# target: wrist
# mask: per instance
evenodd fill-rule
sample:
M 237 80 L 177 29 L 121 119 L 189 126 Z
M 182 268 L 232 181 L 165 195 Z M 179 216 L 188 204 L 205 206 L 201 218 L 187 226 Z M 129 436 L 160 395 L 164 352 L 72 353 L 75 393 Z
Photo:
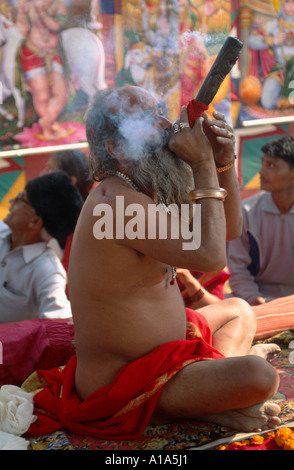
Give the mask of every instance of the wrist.
M 235 167 L 235 161 L 237 157 L 234 154 L 234 156 L 231 160 L 224 164 L 220 164 L 216 162 L 216 169 L 217 173 L 221 173 L 227 171 L 228 171 Z
M 211 174 L 211 172 L 215 171 L 215 161 L 213 156 L 208 156 L 204 158 L 203 159 L 189 162 L 189 166 L 191 167 L 193 174 L 198 175 L 199 175 L 200 170 L 202 172 L 208 172 L 208 174 Z
M 201 285 L 198 290 L 192 295 L 190 295 L 186 294 L 185 299 L 190 302 L 195 302 L 201 300 L 204 296 L 206 292 L 206 291 Z

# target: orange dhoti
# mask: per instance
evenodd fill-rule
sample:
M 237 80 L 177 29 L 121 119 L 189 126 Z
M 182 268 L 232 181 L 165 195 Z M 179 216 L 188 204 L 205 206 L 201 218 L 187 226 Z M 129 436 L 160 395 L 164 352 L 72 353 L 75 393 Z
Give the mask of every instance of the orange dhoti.
M 124 366 L 118 374 L 113 383 L 102 388 L 81 401 L 75 390 L 75 373 L 77 360 L 76 355 L 72 357 L 64 368 L 37 371 L 38 387 L 42 388 L 34 395 L 35 413 L 37 420 L 30 426 L 27 436 L 38 436 L 62 429 L 81 435 L 89 435 L 105 439 L 131 439 L 140 436 L 148 424 L 153 413 L 163 387 L 175 374 L 186 366 L 196 361 L 219 359 L 225 357 L 212 346 L 212 335 L 206 319 L 194 310 L 186 309 L 187 315 L 187 336 L 185 340 L 178 340 L 169 342 L 160 346 L 148 354 Z M 25 390 L 30 391 L 25 385 Z

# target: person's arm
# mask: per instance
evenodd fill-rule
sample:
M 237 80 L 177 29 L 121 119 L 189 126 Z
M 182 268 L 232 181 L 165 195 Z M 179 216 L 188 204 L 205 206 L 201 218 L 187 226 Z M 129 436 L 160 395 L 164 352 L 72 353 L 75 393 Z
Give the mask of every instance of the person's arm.
M 200 271 L 218 271 L 226 265 L 226 229 L 224 209 L 222 200 L 214 198 L 207 198 L 199 200 L 195 206 L 201 209 L 201 221 L 197 211 L 190 225 L 188 220 L 180 220 L 181 229 L 178 237 L 170 237 L 173 214 L 167 216 L 168 230 L 168 236 L 164 239 L 157 234 L 152 240 L 148 235 L 150 224 L 148 220 L 148 205 L 155 203 L 143 193 L 136 193 L 127 187 L 123 195 L 125 206 L 135 203 L 142 207 L 145 218 L 145 231 L 146 235 L 144 239 L 140 238 L 130 239 L 126 236 L 117 242 L 169 265 Z M 180 158 L 190 165 L 194 178 L 195 190 L 220 187 L 216 171 L 214 158 L 211 146 L 202 129 L 202 119 L 197 119 L 192 129 L 186 127 L 179 133 L 172 133 L 169 144 L 170 149 Z M 187 242 L 182 233 L 193 227 L 194 220 L 196 231 L 199 227 L 201 234 L 201 241 L 196 235 L 188 249 L 183 248 Z M 181 122 L 188 122 L 187 110 L 184 106 L 181 113 Z
M 249 254 L 250 248 L 247 232 L 244 227 L 241 237 L 235 240 L 228 242 L 227 247 L 227 251 L 228 265 L 230 273 L 230 279 L 229 283 L 234 295 L 243 298 L 251 305 L 256 305 L 264 302 L 264 300 L 260 293 L 258 285 L 256 282 L 254 277 L 247 268 L 252 262 L 252 259 Z
M 61 2 L 58 6 L 58 10 L 56 14 L 57 15 L 52 15 L 47 11 L 45 6 L 43 4 L 41 0 L 38 5 L 37 3 L 36 6 L 36 11 L 39 16 L 39 17 L 47 28 L 52 32 L 58 33 L 62 28 L 67 18 L 67 10 L 66 6 L 62 3 Z
M 30 28 L 28 17 L 29 11 L 29 6 L 27 2 L 19 3 L 21 2 L 19 2 L 16 7 L 17 7 L 16 20 L 16 26 L 20 34 L 25 37 L 28 33 Z
M 225 116 L 218 112 L 214 112 L 214 119 L 210 119 L 204 114 L 205 124 L 204 130 L 211 143 L 213 149 L 219 182 L 219 185 L 227 190 L 228 194 L 224 202 L 225 215 L 226 219 L 226 240 L 232 240 L 240 236 L 242 229 L 242 219 L 241 202 L 240 187 L 237 176 L 235 166 L 235 139 L 233 129 L 226 123 Z
M 35 293 L 39 307 L 39 317 L 52 319 L 61 318 L 67 318 L 72 316 L 71 306 L 66 294 L 66 276 L 62 267 L 58 268 L 59 267 L 51 268 L 50 266 L 50 270 L 43 269 L 43 272 L 36 273 L 34 285 Z
M 216 296 L 205 289 L 201 284 L 198 279 L 195 278 L 189 270 L 183 269 L 177 269 L 177 277 L 180 282 L 184 285 L 184 289 L 181 293 L 183 297 L 186 307 L 196 309 L 208 305 L 215 303 L 221 300 Z

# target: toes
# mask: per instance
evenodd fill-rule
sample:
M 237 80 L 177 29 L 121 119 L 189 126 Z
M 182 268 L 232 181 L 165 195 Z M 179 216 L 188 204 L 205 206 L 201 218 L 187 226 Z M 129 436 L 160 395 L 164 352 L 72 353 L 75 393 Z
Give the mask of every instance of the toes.
M 279 418 L 276 416 L 272 418 L 268 421 L 271 426 L 274 427 L 275 427 L 281 424 L 281 422 L 280 418 Z
M 277 416 L 281 411 L 281 409 L 279 405 L 274 403 L 265 403 L 264 406 L 264 411 L 267 415 L 277 417 Z

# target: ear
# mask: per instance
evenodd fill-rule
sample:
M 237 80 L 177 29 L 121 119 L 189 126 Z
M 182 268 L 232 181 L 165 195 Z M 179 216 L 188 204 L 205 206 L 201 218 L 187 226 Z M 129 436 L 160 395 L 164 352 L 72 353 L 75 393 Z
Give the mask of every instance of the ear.
M 124 168 L 129 166 L 129 160 L 125 157 L 121 144 L 117 143 L 113 140 L 110 139 L 105 142 L 105 148 L 109 155 L 111 155 L 113 159 L 117 161 L 120 166 L 121 164 Z
M 70 178 L 74 186 L 76 186 L 77 182 L 77 177 L 73 176 L 70 176 Z
M 105 148 L 109 155 L 110 155 L 115 159 L 117 159 L 118 152 L 118 148 L 116 142 L 113 140 L 109 139 L 105 141 Z
M 30 220 L 28 225 L 31 230 L 35 232 L 41 232 L 41 231 L 43 227 L 43 222 L 42 218 L 37 215 L 34 215 Z

